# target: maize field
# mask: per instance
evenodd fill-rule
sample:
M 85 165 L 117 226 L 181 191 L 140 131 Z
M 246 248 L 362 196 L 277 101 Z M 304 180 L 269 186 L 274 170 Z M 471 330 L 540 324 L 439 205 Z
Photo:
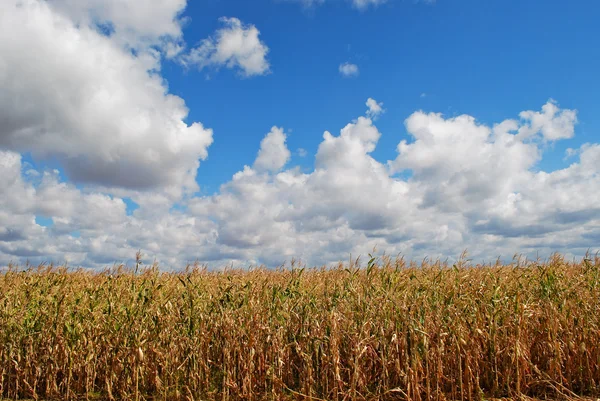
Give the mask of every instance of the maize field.
M 600 396 L 600 257 L 589 256 L 580 261 L 567 261 L 558 254 L 545 261 L 515 261 L 509 264 L 476 265 L 462 259 L 454 264 L 440 261 L 406 262 L 401 258 L 373 257 L 363 265 L 357 260 L 331 267 L 307 268 L 294 263 L 283 268 L 210 271 L 201 266 L 191 266 L 180 272 L 163 272 L 156 266 L 128 268 L 119 265 L 98 273 L 57 266 L 11 267 L 0 275 L 0 398 L 47 400 L 478 400 L 494 398 L 563 398 Z

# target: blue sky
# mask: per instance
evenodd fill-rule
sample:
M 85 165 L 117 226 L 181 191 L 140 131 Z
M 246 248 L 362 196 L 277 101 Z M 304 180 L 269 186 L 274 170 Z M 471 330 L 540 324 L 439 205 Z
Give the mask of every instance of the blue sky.
M 600 190 L 600 121 L 593 96 L 600 90 L 600 55 L 597 45 L 600 4 L 592 1 L 360 0 L 159 0 L 148 10 L 145 0 L 9 0 L 0 5 L 0 150 L 0 264 L 64 260 L 96 269 L 112 262 L 130 261 L 137 251 L 171 269 L 199 259 L 218 267 L 229 263 L 278 265 L 295 256 L 310 264 L 327 264 L 376 249 L 413 258 L 458 256 L 467 248 L 479 260 L 509 259 L 516 253 L 547 256 L 556 251 L 576 258 L 599 245 L 600 212 L 593 194 Z
M 198 179 L 211 191 L 237 171 L 241 163 L 250 164 L 254 159 L 258 142 L 274 123 L 292 131 L 288 138 L 289 149 L 306 148 L 312 156 L 325 130 L 335 131 L 362 111 L 364 99 L 371 97 L 383 101 L 388 111 L 378 124 L 383 135 L 376 154 L 377 158 L 393 158 L 398 140 L 406 134 L 402 124 L 405 118 L 417 109 L 444 113 L 447 117 L 467 113 L 484 122 L 492 123 L 515 116 L 520 111 L 554 98 L 563 105 L 577 108 L 580 122 L 574 140 L 556 145 L 556 152 L 544 159 L 543 165 L 554 169 L 563 165 L 564 147 L 592 140 L 600 124 L 592 96 L 600 90 L 600 80 L 595 77 L 600 69 L 600 54 L 594 49 L 600 5 L 591 1 L 568 3 L 564 1 L 438 1 L 434 4 L 411 1 L 392 1 L 361 12 L 342 1 L 332 1 L 307 9 L 294 2 L 221 0 L 198 2 L 188 5 L 185 15 L 191 18 L 184 31 L 190 43 L 206 38 L 219 26 L 218 17 L 235 16 L 258 27 L 263 41 L 269 45 L 270 75 L 241 80 L 232 71 L 184 71 L 175 63 L 166 65 L 165 72 L 171 91 L 183 97 L 190 108 L 190 119 L 202 121 L 217 132 L 209 156 Z M 339 64 L 349 61 L 361 69 L 358 78 L 344 79 L 338 72 Z M 312 165 L 313 159 L 308 157 L 297 163 Z

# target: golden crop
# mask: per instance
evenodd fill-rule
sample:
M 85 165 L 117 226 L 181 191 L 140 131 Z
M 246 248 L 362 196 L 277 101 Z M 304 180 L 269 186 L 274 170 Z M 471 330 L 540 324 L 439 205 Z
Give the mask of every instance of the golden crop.
M 402 399 L 418 400 L 475 399 L 491 397 L 599 395 L 600 391 L 600 261 L 598 257 L 570 263 L 557 255 L 544 263 L 533 262 L 479 266 L 439 263 L 407 264 L 401 259 L 384 258 L 370 260 L 367 267 L 360 270 L 355 262 L 332 268 L 305 269 L 294 266 L 285 269 L 212 272 L 192 267 L 181 273 L 162 273 L 154 266 L 138 272 L 118 267 L 98 274 L 44 266 L 24 271 L 14 267 L 0 276 L 0 397 L 46 399 L 258 400 L 269 399 L 343 400 Z

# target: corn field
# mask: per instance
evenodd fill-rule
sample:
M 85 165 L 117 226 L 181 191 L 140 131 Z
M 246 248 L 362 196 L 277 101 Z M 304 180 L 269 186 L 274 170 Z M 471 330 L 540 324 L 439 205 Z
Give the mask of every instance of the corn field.
M 372 258 L 361 269 L 357 260 L 330 268 L 305 268 L 296 264 L 275 270 L 260 268 L 211 272 L 197 265 L 178 273 L 163 273 L 155 266 L 136 269 L 117 267 L 98 273 L 48 266 L 19 268 L 12 266 L 0 276 L 0 398 L 52 400 L 376 400 L 477 400 L 506 397 L 557 398 L 600 395 L 600 257 L 587 257 L 580 262 L 569 262 L 557 254 L 545 262 L 517 261 L 511 264 L 474 265 L 462 260 L 455 264 L 440 262 L 407 263 L 402 258 Z

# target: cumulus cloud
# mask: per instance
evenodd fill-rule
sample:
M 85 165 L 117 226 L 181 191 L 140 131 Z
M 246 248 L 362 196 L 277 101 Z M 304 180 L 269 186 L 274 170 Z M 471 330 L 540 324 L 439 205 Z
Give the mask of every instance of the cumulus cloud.
M 369 97 L 366 103 L 366 104 L 368 108 L 366 115 L 370 118 L 375 119 L 385 112 L 383 108 L 383 103 L 381 102 L 378 103 L 375 99 Z
M 519 137 L 523 139 L 539 134 L 547 141 L 553 141 L 570 138 L 574 136 L 574 126 L 577 122 L 577 113 L 573 110 L 560 110 L 556 102 L 551 98 L 542 108 L 542 112 L 528 111 L 524 111 L 520 113 L 520 118 L 528 123 L 519 128 Z
M 218 267 L 233 261 L 239 265 L 262 262 L 272 267 L 296 257 L 310 264 L 323 264 L 370 252 L 374 247 L 391 254 L 401 253 L 409 258 L 458 256 L 466 247 L 476 260 L 509 259 L 516 253 L 548 255 L 556 250 L 580 257 L 600 239 L 600 209 L 590 194 L 600 190 L 600 144 L 589 143 L 572 150 L 573 162 L 565 168 L 550 172 L 538 171 L 546 143 L 530 139 L 543 136 L 544 127 L 558 125 L 551 118 L 543 124 L 533 123 L 535 111 L 488 126 L 467 115 L 452 117 L 416 111 L 405 119 L 407 140 L 398 132 L 397 158 L 386 162 L 373 157 L 382 135 L 370 117 L 361 115 L 335 134 L 325 131 L 316 153 L 314 167 L 308 171 L 288 165 L 290 156 L 283 129 L 274 126 L 261 142 L 255 164 L 243 167 L 213 195 L 187 198 L 178 209 L 154 208 L 159 199 L 140 203 L 140 209 L 128 214 L 123 198 L 62 182 L 56 172 L 31 169 L 16 152 L 0 151 L 0 186 L 4 195 L 0 199 L 0 262 L 55 260 L 97 267 L 132 258 L 137 250 L 167 266 L 180 267 L 197 259 Z M 47 228 L 36 223 L 36 215 L 53 219 Z M 554 118 L 576 112 L 556 106 Z M 522 137 L 523 128 L 536 125 L 538 132 Z M 573 127 L 560 126 L 567 132 Z
M 392 253 L 401 252 L 413 257 L 458 255 L 467 247 L 473 255 L 489 260 L 499 255 L 509 259 L 515 252 L 548 254 L 557 250 L 581 255 L 592 246 L 600 216 L 600 211 L 578 186 L 599 186 L 597 161 L 599 145 L 584 145 L 580 151 L 580 160 L 565 169 L 549 173 L 534 171 L 543 151 L 541 145 L 519 138 L 519 129 L 531 122 L 508 120 L 491 127 L 480 124 L 471 116 L 444 118 L 441 114 L 416 112 L 406 119 L 406 128 L 414 141 L 401 141 L 396 159 L 385 164 L 371 157 L 381 135 L 370 119 L 362 117 L 344 127 L 338 136 L 325 132 L 315 158 L 315 169 L 308 174 L 294 168 L 269 175 L 260 174 L 248 167 L 238 173 L 215 196 L 192 200 L 190 212 L 199 218 L 212 217 L 216 225 L 217 243 L 227 249 L 236 249 L 248 258 L 280 262 L 295 255 L 316 263 L 342 259 L 349 254 L 365 254 L 374 246 Z M 411 172 L 410 179 L 397 177 L 395 173 L 407 170 Z M 568 115 L 572 110 L 561 110 Z
M 198 122 L 184 123 L 188 111 L 182 98 L 169 94 L 161 76 L 156 71 L 156 50 L 148 49 L 132 52 L 93 26 L 69 18 L 63 8 L 68 9 L 77 16 L 90 6 L 92 15 L 109 18 L 116 11 L 106 11 L 99 1 L 82 4 L 71 11 L 66 1 L 49 2 L 36 0 L 2 2 L 0 17 L 0 85 L 0 147 L 18 152 L 30 152 L 37 158 L 52 158 L 59 161 L 71 180 L 80 183 L 135 189 L 162 188 L 178 197 L 182 190 L 193 191 L 197 188 L 195 177 L 200 160 L 207 157 L 207 149 L 212 141 L 212 131 Z M 178 26 L 173 20 L 181 8 L 180 2 L 162 9 L 172 11 L 170 16 L 142 15 L 116 21 L 115 29 L 138 33 L 142 38 L 160 38 L 164 35 L 179 35 Z M 109 10 L 120 2 L 106 3 Z M 141 7 L 137 2 L 130 1 L 126 5 Z M 161 18 L 172 23 L 159 23 Z
M 260 32 L 254 25 L 246 25 L 236 18 L 223 18 L 219 19 L 223 25 L 211 38 L 203 40 L 199 46 L 194 48 L 186 55 L 182 57 L 183 64 L 194 66 L 201 70 L 207 67 L 225 67 L 231 69 L 237 69 L 242 75 L 247 77 L 266 74 L 270 72 L 270 66 L 266 57 L 269 49 L 259 38 Z
M 71 235 L 73 231 L 93 230 L 98 234 L 104 230 L 113 229 L 115 224 L 120 224 L 125 215 L 125 205 L 121 200 L 97 193 L 85 194 L 73 186 L 58 182 L 57 174 L 51 171 L 40 175 L 40 181 L 37 186 L 24 178 L 21 156 L 15 152 L 0 151 L 0 187 L 5 195 L 0 198 L 0 237 L 0 264 L 27 259 L 34 261 L 53 259 L 61 262 L 67 259 L 78 261 L 83 261 L 88 250 L 81 246 L 79 240 Z M 38 225 L 35 216 L 44 216 L 52 218 L 56 224 L 52 229 Z
M 275 172 L 281 169 L 289 161 L 291 154 L 286 145 L 286 136 L 282 129 L 274 126 L 271 130 L 261 142 L 260 149 L 257 157 L 254 163 L 254 168 L 260 171 L 268 171 Z
M 181 22 L 179 16 L 186 7 L 186 0 L 158 0 L 152 2 L 152 7 L 148 7 L 147 1 L 138 0 L 48 0 L 53 9 L 66 16 L 78 25 L 95 26 L 109 32 L 110 36 L 118 42 L 136 49 L 153 45 L 160 45 L 170 48 L 171 54 L 182 39 Z
M 358 65 L 347 62 L 340 64 L 339 68 L 338 69 L 341 75 L 346 78 L 355 77 L 359 75 L 359 70 Z
M 25 172 L 29 169 L 19 154 L 0 150 L 0 186 L 3 194 L 0 200 L 0 266 L 28 260 L 32 263 L 50 262 L 61 263 L 67 261 L 71 265 L 100 268 L 117 263 L 131 261 L 137 250 L 142 249 L 150 264 L 155 260 L 163 264 L 165 268 L 179 268 L 201 256 L 207 260 L 217 253 L 210 249 L 215 234 L 211 231 L 211 221 L 199 221 L 193 217 L 176 211 L 162 210 L 144 206 L 128 216 L 125 201 L 121 198 L 89 189 L 81 189 L 62 181 L 55 171 L 39 171 L 38 179 L 32 181 Z M 52 222 L 47 227 L 37 224 L 36 217 L 44 217 Z

